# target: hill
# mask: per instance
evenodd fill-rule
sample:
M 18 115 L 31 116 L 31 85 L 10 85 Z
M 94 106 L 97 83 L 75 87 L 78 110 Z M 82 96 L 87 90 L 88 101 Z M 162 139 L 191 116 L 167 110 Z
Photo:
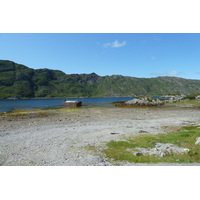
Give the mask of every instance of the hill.
M 23 65 L 10 61 L 0 60 L 0 98 L 46 98 L 85 97 L 113 97 L 128 96 L 151 95 L 180 94 L 187 94 L 200 93 L 200 80 L 193 80 L 174 77 L 141 78 L 131 77 L 118 75 L 106 76 L 99 76 L 95 73 L 87 74 L 66 74 L 60 70 L 40 69 L 35 70 Z

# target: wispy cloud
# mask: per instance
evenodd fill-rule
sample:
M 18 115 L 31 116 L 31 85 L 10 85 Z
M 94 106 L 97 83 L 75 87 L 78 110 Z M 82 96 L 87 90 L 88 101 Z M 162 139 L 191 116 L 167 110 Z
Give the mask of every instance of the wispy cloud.
M 181 72 L 178 72 L 174 70 L 173 71 L 162 73 L 158 74 L 160 73 L 151 73 L 152 76 L 177 76 L 181 74 Z
M 109 43 L 104 43 L 103 46 L 105 48 L 117 48 L 125 46 L 127 42 L 126 41 L 120 42 L 117 40 L 113 41 L 115 42 Z
M 169 72 L 163 73 L 163 76 L 174 76 L 182 74 L 181 73 L 174 70 Z
M 152 56 L 151 58 L 152 60 L 156 60 L 156 56 Z

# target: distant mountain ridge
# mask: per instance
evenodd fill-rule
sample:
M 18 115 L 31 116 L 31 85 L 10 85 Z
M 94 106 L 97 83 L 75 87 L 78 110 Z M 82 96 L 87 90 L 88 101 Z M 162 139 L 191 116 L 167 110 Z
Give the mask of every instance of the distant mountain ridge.
M 42 69 L 32 69 L 26 66 L 10 61 L 4 60 L 0 60 L 0 98 L 54 98 L 77 97 L 103 97 L 142 96 L 157 96 L 169 94 L 187 94 L 200 93 L 200 80 L 196 80 L 173 77 L 140 78 L 119 75 L 105 76 L 100 76 L 94 73 L 88 74 L 66 74 L 63 72 L 58 70 Z

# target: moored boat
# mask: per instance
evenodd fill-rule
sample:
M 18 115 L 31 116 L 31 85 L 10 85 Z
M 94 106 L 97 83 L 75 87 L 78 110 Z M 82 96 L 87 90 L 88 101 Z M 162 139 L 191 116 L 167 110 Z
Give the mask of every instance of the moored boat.
M 64 103 L 64 105 L 74 107 L 81 107 L 82 106 L 82 102 L 80 101 L 74 101 L 70 100 L 72 101 L 68 100 L 66 100 L 62 103 Z

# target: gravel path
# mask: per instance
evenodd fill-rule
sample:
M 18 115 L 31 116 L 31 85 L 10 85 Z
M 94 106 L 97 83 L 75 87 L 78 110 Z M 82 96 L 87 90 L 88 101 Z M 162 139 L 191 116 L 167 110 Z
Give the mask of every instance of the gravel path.
M 107 162 L 100 150 L 105 147 L 105 143 L 111 140 L 120 140 L 125 136 L 150 133 L 151 134 L 162 133 L 174 130 L 179 126 L 188 125 L 200 125 L 200 110 L 192 108 L 166 107 L 160 107 L 156 108 L 88 108 L 73 109 L 76 112 L 46 111 L 45 115 L 41 116 L 30 114 L 26 116 L 10 117 L 0 117 L 0 165 L 10 165 L 14 166 L 35 165 L 60 166 L 86 166 L 125 165 L 137 165 L 130 163 L 113 163 Z

